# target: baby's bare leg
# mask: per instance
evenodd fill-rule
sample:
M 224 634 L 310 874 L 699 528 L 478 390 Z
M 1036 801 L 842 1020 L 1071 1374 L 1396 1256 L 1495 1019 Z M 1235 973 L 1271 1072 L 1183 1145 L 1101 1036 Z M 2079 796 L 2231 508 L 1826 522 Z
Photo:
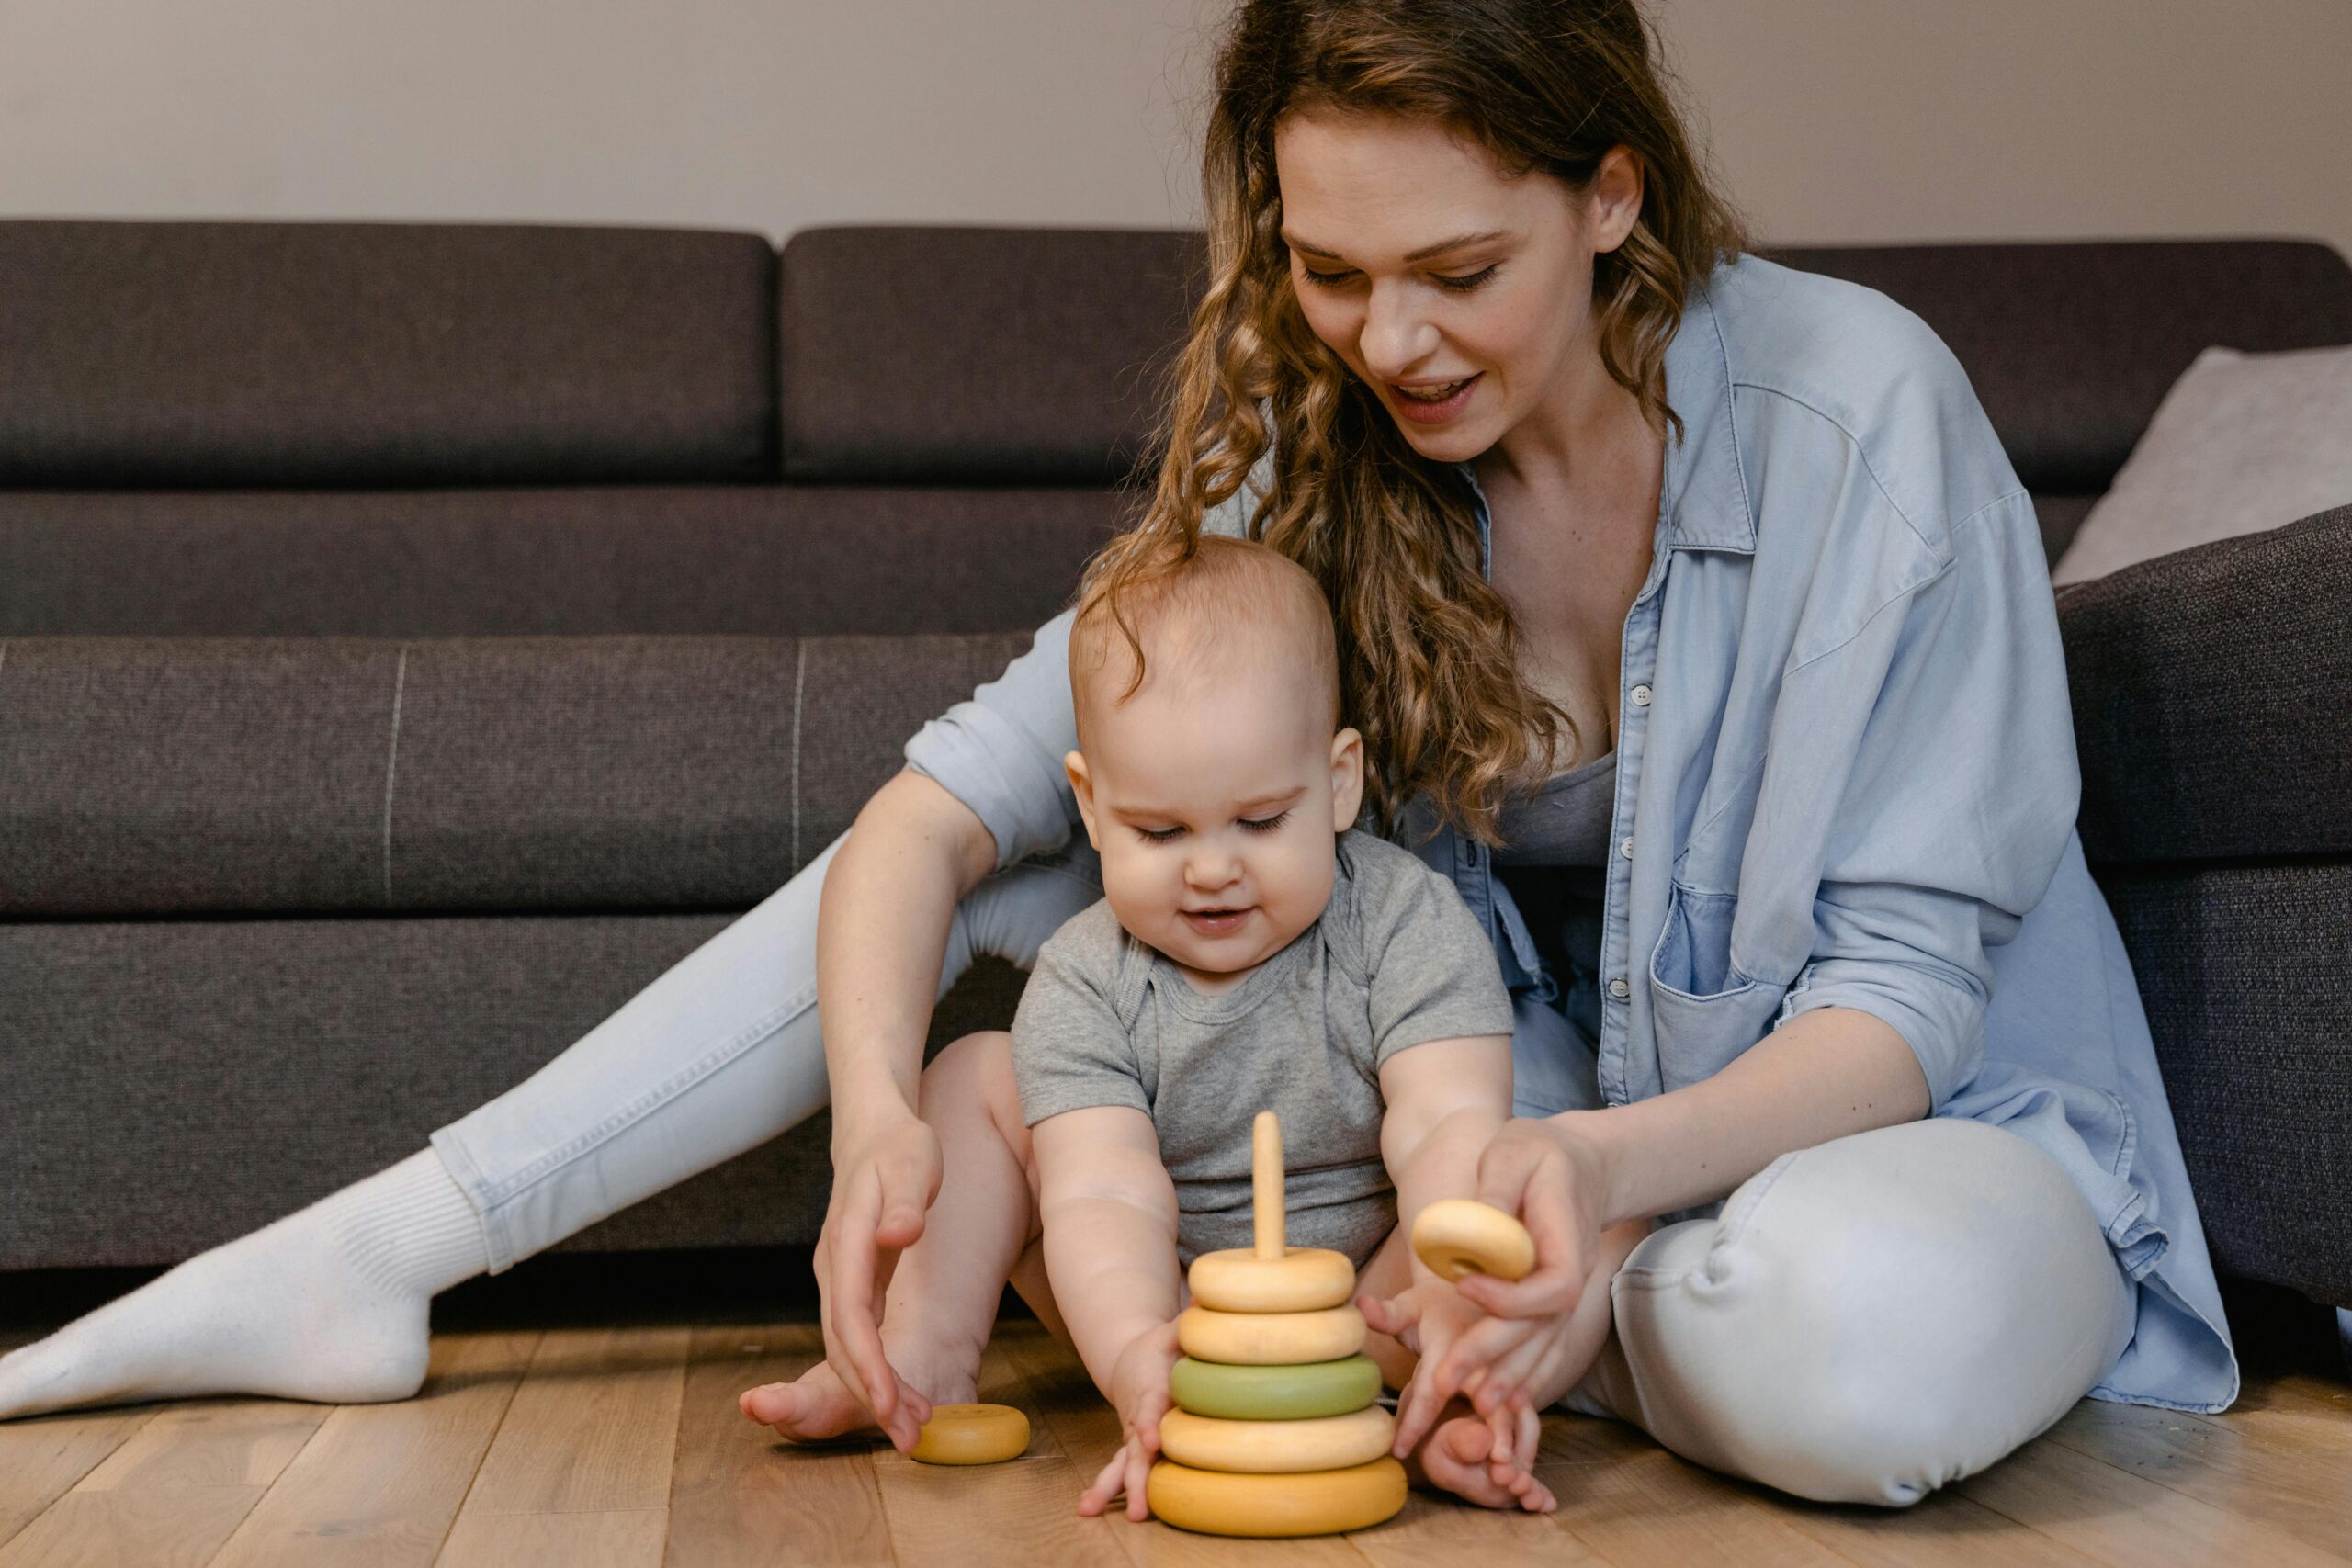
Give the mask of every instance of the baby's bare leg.
M 965 1036 L 940 1052 L 922 1077 L 919 1111 L 941 1141 L 942 1183 L 920 1239 L 902 1253 L 887 1292 L 881 1337 L 886 1355 L 903 1385 L 934 1404 L 974 1400 L 979 1366 L 1004 1286 L 1038 1236 L 1035 1168 L 1012 1074 L 1009 1036 L 999 1032 Z M 855 1382 L 822 1362 L 797 1381 L 748 1390 L 739 1402 L 748 1416 L 775 1427 L 781 1436 L 807 1440 L 836 1436 L 874 1423 Z

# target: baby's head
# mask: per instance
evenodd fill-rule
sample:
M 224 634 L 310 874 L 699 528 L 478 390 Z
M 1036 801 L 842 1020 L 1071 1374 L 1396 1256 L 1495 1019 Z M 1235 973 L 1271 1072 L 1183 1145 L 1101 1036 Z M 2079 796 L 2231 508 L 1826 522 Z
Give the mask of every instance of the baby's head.
M 1243 972 L 1275 953 L 1321 916 L 1334 885 L 1336 836 L 1354 824 L 1362 801 L 1362 743 L 1355 729 L 1341 728 L 1333 618 L 1317 583 L 1303 568 L 1264 545 L 1211 534 L 1182 559 L 1171 545 L 1090 573 L 1070 633 L 1069 663 L 1080 748 L 1065 760 L 1090 839 L 1101 854 L 1106 896 L 1125 929 L 1182 966 L 1208 976 Z

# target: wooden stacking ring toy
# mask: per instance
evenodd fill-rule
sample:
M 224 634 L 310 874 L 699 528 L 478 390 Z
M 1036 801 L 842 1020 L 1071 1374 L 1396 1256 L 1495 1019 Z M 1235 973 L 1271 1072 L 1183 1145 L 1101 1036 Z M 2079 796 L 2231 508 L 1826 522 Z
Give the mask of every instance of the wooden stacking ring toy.
M 933 1406 L 932 1418 L 922 1426 L 910 1457 L 918 1461 L 936 1465 L 972 1465 L 995 1463 L 1019 1457 L 1027 1448 L 1031 1432 L 1027 1417 L 1018 1409 L 996 1404 L 957 1404 Z
M 1174 1362 L 1170 1379 L 1170 1397 L 1179 1407 L 1197 1415 L 1239 1420 L 1288 1421 L 1346 1414 L 1376 1402 L 1383 1384 L 1378 1366 L 1367 1357 L 1360 1355 L 1338 1360 L 1287 1366 L 1226 1365 L 1182 1358 Z
M 1300 1313 L 1332 1308 L 1348 1303 L 1354 1290 L 1355 1269 L 1347 1256 L 1329 1249 L 1285 1247 L 1284 1169 L 1278 1117 L 1261 1111 L 1252 1123 L 1253 1247 L 1208 1252 L 1193 1261 L 1186 1277 L 1194 1302 L 1213 1311 L 1227 1313 Z
M 1207 1534 L 1258 1537 L 1295 1537 L 1366 1529 L 1393 1517 L 1406 1502 L 1407 1483 L 1404 1469 L 1396 1459 L 1385 1455 L 1367 1463 L 1343 1469 L 1297 1473 L 1256 1474 L 1203 1470 L 1164 1461 L 1153 1464 L 1147 1482 L 1147 1500 L 1152 1514 L 1171 1526 Z
M 1297 1420 L 1220 1419 L 1177 1409 L 1166 1412 L 1159 1420 L 1160 1450 L 1170 1461 L 1196 1469 L 1256 1473 L 1338 1470 L 1368 1463 L 1388 1453 L 1395 1437 L 1395 1418 L 1387 1410 L 1374 1404 L 1342 1415 Z
M 1429 1203 L 1417 1217 L 1410 1235 L 1414 1251 L 1435 1273 L 1453 1282 L 1474 1272 L 1507 1280 L 1521 1280 L 1534 1267 L 1535 1250 L 1532 1235 L 1517 1218 L 1494 1207 L 1470 1200 L 1443 1200 Z
M 1219 1313 L 1196 1305 L 1185 1310 L 1177 1319 L 1178 1344 L 1186 1355 L 1204 1360 L 1233 1364 L 1274 1365 L 1333 1360 L 1361 1353 L 1367 1340 L 1367 1325 L 1361 1313 L 1351 1304 L 1311 1313 L 1278 1314 Z

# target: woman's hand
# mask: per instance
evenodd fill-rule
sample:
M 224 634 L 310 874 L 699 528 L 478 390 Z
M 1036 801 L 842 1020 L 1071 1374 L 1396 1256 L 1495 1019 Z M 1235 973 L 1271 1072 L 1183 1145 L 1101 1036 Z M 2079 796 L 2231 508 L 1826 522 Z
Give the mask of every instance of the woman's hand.
M 1408 1452 L 1420 1442 L 1450 1398 L 1461 1393 L 1489 1418 L 1532 1387 L 1558 1379 L 1571 1359 L 1589 1360 L 1596 1348 L 1573 1332 L 1569 1322 L 1597 1263 L 1605 1260 L 1601 1234 L 1611 1178 L 1604 1151 L 1566 1118 L 1513 1119 L 1490 1141 L 1478 1164 L 1478 1200 L 1521 1218 L 1537 1246 L 1535 1268 L 1518 1282 L 1471 1274 L 1452 1288 L 1464 1300 L 1488 1315 L 1450 1331 L 1443 1344 L 1430 1344 L 1425 1323 L 1419 1342 L 1397 1336 L 1423 1355 L 1398 1410 L 1396 1450 Z M 1385 1333 L 1410 1326 L 1403 1311 L 1408 1293 L 1366 1315 Z
M 878 1331 L 888 1286 L 901 1251 L 919 1238 L 942 1178 L 942 1156 L 935 1134 L 919 1117 L 901 1108 L 895 1113 L 834 1143 L 834 1182 L 814 1257 L 826 1357 L 836 1370 L 848 1369 L 881 1428 L 902 1451 L 910 1450 L 930 1413 L 928 1399 L 900 1381 L 885 1357 Z
M 1138 1334 L 1121 1353 L 1113 1371 L 1113 1400 L 1121 1416 L 1125 1441 L 1080 1498 L 1078 1512 L 1088 1517 L 1102 1515 L 1123 1491 L 1127 1498 L 1126 1517 L 1139 1523 L 1149 1517 L 1147 1492 L 1147 1475 L 1159 1450 L 1159 1420 L 1170 1407 L 1170 1382 L 1172 1366 L 1180 1352 L 1173 1321 Z

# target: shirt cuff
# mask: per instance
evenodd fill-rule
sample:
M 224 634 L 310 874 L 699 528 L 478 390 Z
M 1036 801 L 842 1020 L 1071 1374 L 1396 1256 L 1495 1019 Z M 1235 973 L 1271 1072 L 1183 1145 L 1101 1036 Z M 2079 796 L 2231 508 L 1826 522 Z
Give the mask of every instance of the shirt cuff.
M 1775 1030 L 1801 1014 L 1826 1007 L 1846 1008 L 1873 1016 L 1894 1029 L 1917 1057 L 1930 1093 L 1930 1115 L 1974 1078 L 1983 1055 L 1984 1007 L 1974 993 L 1902 964 L 1831 958 L 1808 964 L 1792 987 L 1774 1022 Z
M 967 699 L 924 725 L 904 746 L 905 760 L 914 771 L 933 780 L 979 818 L 995 841 L 998 871 L 1034 854 L 1057 850 L 1069 841 L 1076 803 L 1057 758 L 1048 769 L 1035 742 L 1001 716 L 980 704 Z

